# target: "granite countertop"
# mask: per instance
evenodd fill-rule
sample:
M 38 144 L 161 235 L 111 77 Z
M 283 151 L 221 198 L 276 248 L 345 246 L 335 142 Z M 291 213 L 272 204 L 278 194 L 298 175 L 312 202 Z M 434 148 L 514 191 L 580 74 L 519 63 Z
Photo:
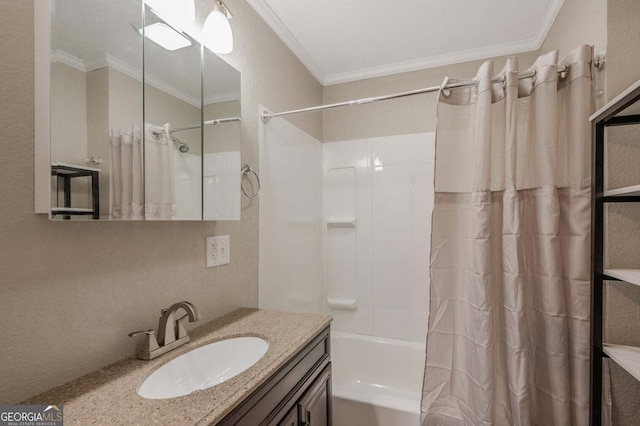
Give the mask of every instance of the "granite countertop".
M 63 404 L 65 425 L 111 424 L 144 425 L 154 424 L 163 425 L 214 424 L 218 422 L 290 359 L 307 343 L 330 323 L 331 318 L 327 315 L 294 313 L 243 308 L 189 331 L 191 342 L 148 362 L 131 357 L 84 376 L 23 402 L 23 404 Z M 218 385 L 181 397 L 161 400 L 145 399 L 136 394 L 137 387 L 148 375 L 167 362 L 193 349 L 212 342 L 240 336 L 254 336 L 262 338 L 269 343 L 269 350 L 257 363 L 242 373 Z

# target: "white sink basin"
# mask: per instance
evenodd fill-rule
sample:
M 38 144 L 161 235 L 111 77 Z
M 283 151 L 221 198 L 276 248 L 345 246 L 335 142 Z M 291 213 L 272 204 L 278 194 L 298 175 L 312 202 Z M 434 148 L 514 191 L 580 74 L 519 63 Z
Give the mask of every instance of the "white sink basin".
M 180 356 L 167 363 L 148 376 L 138 388 L 137 393 L 144 398 L 153 399 L 161 399 L 172 398 L 187 395 L 195 391 L 206 389 L 223 382 L 243 372 L 262 358 L 267 351 L 269 345 L 265 340 L 255 337 L 240 337 L 220 341 L 195 349 Z

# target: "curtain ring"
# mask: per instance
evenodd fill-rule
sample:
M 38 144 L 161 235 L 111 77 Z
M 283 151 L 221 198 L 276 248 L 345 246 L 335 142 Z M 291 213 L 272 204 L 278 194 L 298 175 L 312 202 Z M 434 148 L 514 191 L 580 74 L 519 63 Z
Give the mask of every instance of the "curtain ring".
M 261 187 L 260 179 L 256 172 L 252 168 L 251 166 L 245 163 L 242 163 L 241 171 L 243 179 L 246 175 L 252 174 L 255 178 L 257 183 L 257 187 L 255 190 L 254 194 L 250 194 L 244 189 L 244 184 L 241 180 L 241 189 L 243 194 L 247 197 L 251 199 L 255 199 L 258 195 Z
M 561 80 L 561 81 L 567 78 L 570 70 L 570 65 L 568 64 L 561 64 L 559 65 L 564 66 L 564 70 L 559 73 L 559 80 Z
M 449 81 L 449 77 L 445 76 L 439 90 L 440 94 L 443 98 L 448 99 L 451 95 L 451 90 L 447 89 L 446 88 L 447 85 Z

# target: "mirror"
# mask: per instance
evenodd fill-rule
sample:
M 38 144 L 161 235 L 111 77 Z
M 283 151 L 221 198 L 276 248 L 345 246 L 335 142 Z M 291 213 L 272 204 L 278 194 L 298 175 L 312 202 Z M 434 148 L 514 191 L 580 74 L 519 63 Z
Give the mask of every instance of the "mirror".
M 198 42 L 198 17 L 185 32 L 167 21 L 140 0 L 106 0 L 99 2 L 80 0 L 51 0 L 50 79 L 51 219 L 56 220 L 240 220 L 240 73 Z M 163 46 L 153 33 L 158 30 L 178 35 L 178 46 Z M 207 1 L 196 0 L 197 11 L 206 11 Z
M 241 168 L 240 141 L 240 74 L 221 60 L 218 56 L 204 48 L 203 75 L 204 104 L 203 113 L 205 122 L 203 143 L 204 163 L 204 174 L 203 178 L 204 192 L 203 201 L 204 205 L 203 214 L 205 220 L 219 220 L 240 219 L 241 193 L 241 174 L 236 172 Z

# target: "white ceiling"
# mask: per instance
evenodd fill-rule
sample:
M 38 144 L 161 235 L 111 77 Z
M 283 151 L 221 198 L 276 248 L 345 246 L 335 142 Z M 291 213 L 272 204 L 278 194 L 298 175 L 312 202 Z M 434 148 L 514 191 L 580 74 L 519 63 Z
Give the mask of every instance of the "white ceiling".
M 562 5 L 564 0 L 411 0 L 393 1 L 371 0 L 247 0 L 252 6 L 322 84 L 334 84 L 385 75 L 538 49 L 544 40 Z

